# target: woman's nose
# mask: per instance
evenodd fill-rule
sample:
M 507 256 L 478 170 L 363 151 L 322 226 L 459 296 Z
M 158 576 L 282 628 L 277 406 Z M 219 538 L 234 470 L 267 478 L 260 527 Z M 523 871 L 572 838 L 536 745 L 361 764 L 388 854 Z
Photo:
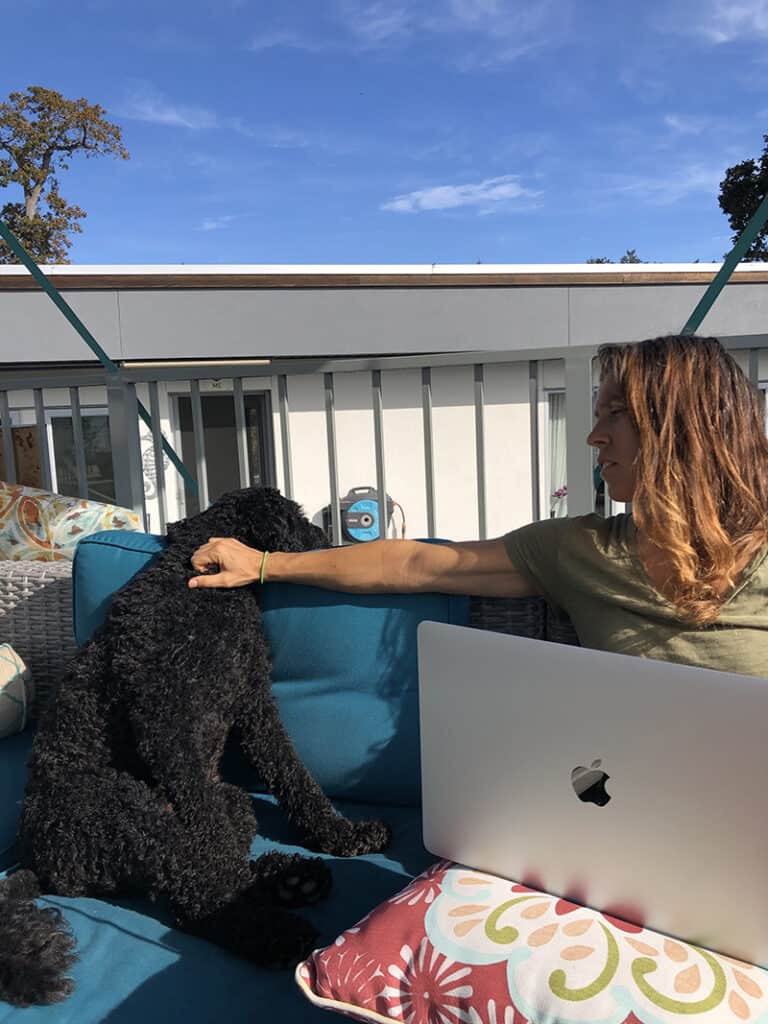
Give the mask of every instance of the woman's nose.
M 599 447 L 607 442 L 603 432 L 599 428 L 596 424 L 587 436 L 586 441 L 587 445 L 593 447 Z

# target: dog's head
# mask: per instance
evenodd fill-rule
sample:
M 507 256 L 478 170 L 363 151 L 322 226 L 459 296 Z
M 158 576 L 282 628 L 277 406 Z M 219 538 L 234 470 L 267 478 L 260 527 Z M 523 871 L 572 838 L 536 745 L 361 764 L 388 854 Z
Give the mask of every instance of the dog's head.
M 252 547 L 269 551 L 302 551 L 329 546 L 329 542 L 325 533 L 307 519 L 299 505 L 273 488 L 252 487 L 226 493 L 205 511 L 168 527 L 168 539 L 170 544 L 182 546 L 190 551 L 207 542 L 210 537 L 232 537 Z

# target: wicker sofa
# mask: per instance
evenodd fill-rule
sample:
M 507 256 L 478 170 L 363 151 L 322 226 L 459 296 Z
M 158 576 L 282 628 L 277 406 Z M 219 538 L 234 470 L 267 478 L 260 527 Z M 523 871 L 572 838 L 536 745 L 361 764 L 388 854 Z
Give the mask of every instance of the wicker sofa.
M 0 560 L 0 643 L 10 643 L 30 667 L 36 686 L 36 697 L 32 715 L 47 701 L 76 649 L 73 630 L 72 587 L 72 563 L 68 561 L 20 561 Z

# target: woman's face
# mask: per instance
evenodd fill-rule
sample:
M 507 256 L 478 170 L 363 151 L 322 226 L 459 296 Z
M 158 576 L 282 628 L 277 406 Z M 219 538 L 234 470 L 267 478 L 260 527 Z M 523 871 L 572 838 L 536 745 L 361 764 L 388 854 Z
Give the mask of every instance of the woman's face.
M 630 416 L 620 388 L 613 378 L 604 378 L 600 384 L 595 407 L 595 424 L 587 439 L 587 444 L 598 449 L 598 460 L 608 493 L 613 500 L 619 502 L 628 502 L 632 500 L 635 484 L 635 470 L 634 461 L 639 449 L 639 437 Z

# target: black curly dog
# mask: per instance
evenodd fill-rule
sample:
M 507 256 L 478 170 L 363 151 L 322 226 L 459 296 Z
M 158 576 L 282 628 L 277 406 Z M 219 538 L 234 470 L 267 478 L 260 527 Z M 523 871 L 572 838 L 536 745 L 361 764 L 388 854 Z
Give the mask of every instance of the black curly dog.
M 303 516 L 300 507 L 274 490 L 252 488 L 227 494 L 203 513 L 168 527 L 168 547 L 114 597 L 105 625 L 77 655 L 34 739 L 18 839 L 19 871 L 0 884 L 0 999 L 20 1006 L 56 1002 L 70 994 L 74 943 L 58 912 L 32 903 L 38 891 L 67 896 L 139 893 L 168 901 L 178 925 L 262 966 L 285 966 L 305 956 L 316 936 L 312 926 L 289 909 L 318 900 L 330 890 L 330 874 L 321 859 L 271 852 L 251 861 L 248 854 L 258 827 L 247 792 L 220 779 L 219 764 L 227 737 L 234 732 L 246 756 L 311 849 L 344 857 L 382 849 L 390 837 L 386 824 L 349 821 L 338 814 L 300 760 L 282 724 L 271 692 L 269 651 L 261 626 L 258 585 L 232 589 L 188 589 L 191 553 L 212 536 L 231 536 L 262 550 L 301 551 L 327 545 L 326 536 Z

